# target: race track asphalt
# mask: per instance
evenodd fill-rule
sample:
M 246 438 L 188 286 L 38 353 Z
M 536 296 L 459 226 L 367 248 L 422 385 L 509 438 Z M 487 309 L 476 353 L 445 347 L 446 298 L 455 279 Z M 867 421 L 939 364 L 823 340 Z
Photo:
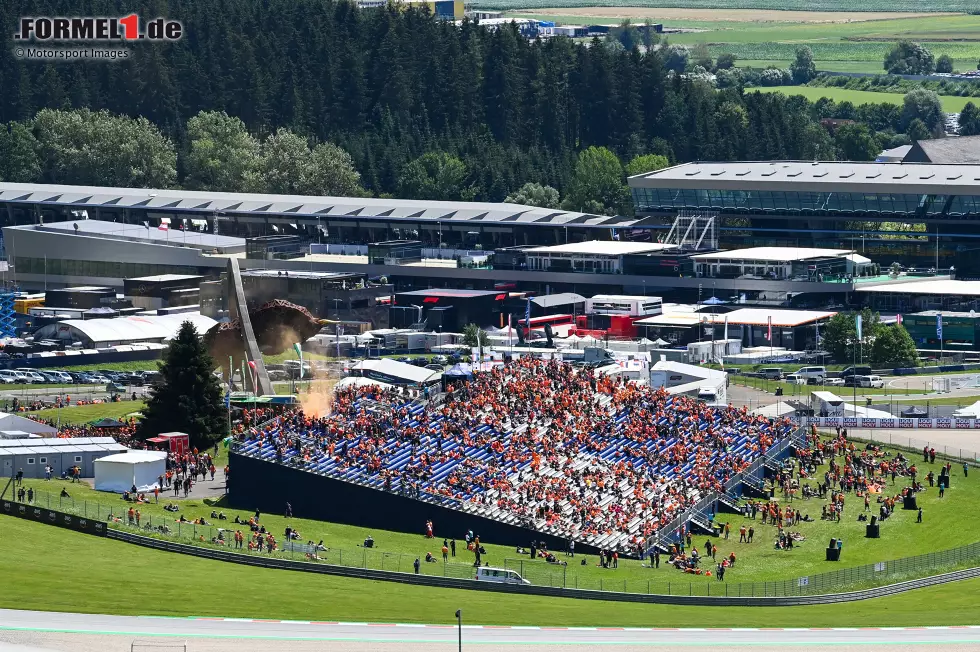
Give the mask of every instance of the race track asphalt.
M 62 650 L 76 652 L 112 652 L 133 649 L 138 652 L 222 651 L 256 646 L 266 651 L 339 650 L 423 650 L 441 652 L 456 649 L 459 633 L 455 625 L 318 622 L 240 619 L 139 617 L 0 610 L 0 652 L 6 652 L 5 644 L 11 645 L 10 651 Z M 980 650 L 980 626 L 788 629 L 690 629 L 519 627 L 464 625 L 462 632 L 463 647 L 530 649 L 541 652 L 551 649 L 576 650 L 691 649 L 763 647 L 850 650 L 886 649 L 892 652 L 911 649 Z

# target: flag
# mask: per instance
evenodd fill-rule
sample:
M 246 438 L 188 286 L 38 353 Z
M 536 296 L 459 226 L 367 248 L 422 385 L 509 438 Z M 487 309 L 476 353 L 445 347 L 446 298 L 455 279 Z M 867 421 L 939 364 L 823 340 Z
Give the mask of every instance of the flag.
M 508 344 L 512 343 L 512 313 L 508 313 Z
M 903 319 L 901 314 L 897 314 L 896 317 L 896 322 L 899 326 L 900 325 L 903 323 Z
M 530 322 L 531 316 L 531 300 L 528 296 L 527 300 L 525 312 L 525 326 L 527 329 L 528 334 L 530 334 L 530 330 L 531 326 Z
M 233 390 L 233 379 L 234 369 L 233 360 L 233 356 L 229 356 L 229 373 L 227 381 L 228 381 L 228 386 L 229 392 Z
M 165 223 L 161 223 L 157 228 L 159 229 L 157 230 L 165 231 L 169 230 L 169 225 Z
M 767 338 L 770 343 L 772 343 L 772 319 L 770 315 L 768 318 L 768 325 Z
M 858 314 L 855 319 L 856 331 L 856 335 L 858 340 L 862 340 L 863 338 L 862 319 L 862 315 Z
M 943 340 L 943 331 L 942 316 L 942 312 L 937 313 L 936 320 L 936 331 L 938 339 Z
M 723 339 L 726 340 L 728 339 L 728 319 L 727 314 L 724 319 L 724 324 Z
M 303 358 L 302 349 L 299 343 L 294 343 L 293 347 L 299 359 L 299 379 L 302 380 L 303 378 Z

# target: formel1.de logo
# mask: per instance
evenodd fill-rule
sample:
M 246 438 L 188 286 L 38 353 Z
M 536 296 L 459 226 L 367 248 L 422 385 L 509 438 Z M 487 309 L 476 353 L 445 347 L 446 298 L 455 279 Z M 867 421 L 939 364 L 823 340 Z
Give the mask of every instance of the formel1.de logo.
M 66 42 L 77 42 L 92 41 L 101 42 L 149 40 L 154 41 L 177 41 L 183 36 L 183 27 L 180 22 L 159 17 L 142 24 L 138 15 L 131 14 L 123 17 L 21 17 L 18 29 L 13 36 L 16 41 Z

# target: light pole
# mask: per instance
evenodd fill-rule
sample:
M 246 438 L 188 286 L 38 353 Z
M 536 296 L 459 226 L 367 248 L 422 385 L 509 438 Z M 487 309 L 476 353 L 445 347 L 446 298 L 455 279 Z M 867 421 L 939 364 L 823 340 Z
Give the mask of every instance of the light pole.
M 457 610 L 455 613 L 457 619 L 458 627 L 458 652 L 461 652 L 462 648 L 462 641 L 461 618 L 461 610 Z

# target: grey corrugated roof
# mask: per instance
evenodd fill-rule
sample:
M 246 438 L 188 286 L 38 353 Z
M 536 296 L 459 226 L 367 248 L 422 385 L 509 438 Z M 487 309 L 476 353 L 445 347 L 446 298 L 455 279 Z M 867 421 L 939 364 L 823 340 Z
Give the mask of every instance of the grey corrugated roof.
M 918 146 L 930 161 L 935 164 L 980 164 L 980 136 L 964 136 L 953 138 L 944 138 L 916 141 L 915 146 Z
M 37 230 L 75 233 L 75 225 L 79 235 L 89 235 L 98 237 L 127 239 L 131 240 L 178 244 L 210 248 L 244 247 L 246 239 L 187 230 L 173 229 L 161 230 L 154 225 L 149 227 L 139 224 L 128 224 L 90 219 L 81 219 L 70 221 L 49 223 L 37 226 Z
M 201 214 L 287 214 L 291 216 L 325 217 L 356 216 L 360 218 L 407 218 L 418 220 L 503 222 L 508 220 L 531 224 L 548 217 L 548 224 L 561 224 L 581 218 L 601 224 L 607 221 L 614 224 L 622 223 L 622 218 L 608 217 L 507 203 L 426 201 L 413 200 L 215 192 L 183 190 L 111 188 L 46 184 L 0 183 L 0 203 L 44 203 L 69 206 L 76 210 L 88 207 L 107 206 L 173 212 L 186 211 Z M 170 233 L 171 240 L 178 237 L 178 233 Z M 208 242 L 215 236 L 205 235 Z
M 829 162 L 776 162 L 701 162 L 684 164 L 649 173 L 632 176 L 628 180 L 630 188 L 707 189 L 746 191 L 861 192 L 908 194 L 980 195 L 980 165 L 945 165 L 921 163 Z
M 575 293 L 567 292 L 534 297 L 530 300 L 535 304 L 542 308 L 579 303 L 583 303 L 586 301 L 585 297 Z

